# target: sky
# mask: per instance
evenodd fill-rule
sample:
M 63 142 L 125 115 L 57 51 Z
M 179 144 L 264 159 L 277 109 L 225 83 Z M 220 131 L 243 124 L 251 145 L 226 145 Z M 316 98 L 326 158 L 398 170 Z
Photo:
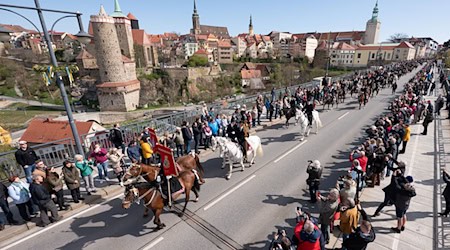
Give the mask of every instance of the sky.
M 248 32 L 249 15 L 253 15 L 254 33 L 267 34 L 273 31 L 284 31 L 294 33 L 364 30 L 366 23 L 371 17 L 373 8 L 376 0 L 229 0 L 197 0 L 197 7 L 200 18 L 200 23 L 206 25 L 227 26 L 231 35 Z M 404 33 L 410 36 L 421 37 L 430 37 L 441 43 L 450 39 L 450 0 L 379 0 L 379 18 L 381 22 L 380 35 L 380 42 L 385 41 L 394 33 Z M 193 0 L 119 0 L 120 6 L 124 14 L 133 13 L 139 20 L 140 28 L 151 34 L 160 34 L 166 32 L 189 33 L 192 26 L 191 18 L 193 7 Z M 43 8 L 83 12 L 83 20 L 86 31 L 90 15 L 98 13 L 101 3 L 109 14 L 114 11 L 114 0 L 39 0 Z M 5 11 L 0 10 L 0 24 L 19 24 L 26 28 L 33 27 L 21 18 Z M 79 29 L 75 18 L 62 19 L 55 27 L 55 30 L 77 33 Z M 0 4 L 5 4 L 33 6 L 34 0 L 0 0 Z M 30 19 L 40 28 L 36 12 L 25 10 L 17 10 L 23 15 Z M 45 13 L 46 22 L 49 30 L 53 23 L 60 15 Z

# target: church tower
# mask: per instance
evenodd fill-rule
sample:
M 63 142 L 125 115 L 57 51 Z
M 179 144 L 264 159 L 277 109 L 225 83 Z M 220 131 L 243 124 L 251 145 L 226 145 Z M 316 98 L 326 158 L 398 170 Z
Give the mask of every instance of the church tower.
M 378 15 L 379 11 L 378 6 L 378 0 L 377 0 L 376 4 L 373 10 L 372 17 L 367 23 L 366 25 L 366 29 L 364 39 L 364 44 L 376 44 L 378 43 L 380 27 L 381 23 L 378 19 Z
M 249 36 L 253 36 L 254 35 L 254 31 L 252 21 L 252 17 L 250 14 L 249 32 Z
M 110 16 L 114 18 L 114 21 L 117 34 L 120 47 L 120 53 L 133 61 L 135 60 L 134 46 L 131 28 L 131 23 L 127 16 L 122 12 L 119 4 L 118 0 L 115 0 L 114 8 L 114 12 Z
M 196 34 L 201 34 L 200 22 L 198 12 L 197 14 L 196 0 L 194 0 L 194 11 L 192 17 L 193 29 L 192 27 L 191 34 L 197 35 Z

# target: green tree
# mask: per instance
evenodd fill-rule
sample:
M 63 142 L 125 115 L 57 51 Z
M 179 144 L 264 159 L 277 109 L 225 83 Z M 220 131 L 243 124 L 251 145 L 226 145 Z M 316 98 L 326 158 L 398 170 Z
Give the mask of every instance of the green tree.
M 189 58 L 188 65 L 190 67 L 203 67 L 208 65 L 208 59 L 205 57 L 197 55 L 194 55 Z

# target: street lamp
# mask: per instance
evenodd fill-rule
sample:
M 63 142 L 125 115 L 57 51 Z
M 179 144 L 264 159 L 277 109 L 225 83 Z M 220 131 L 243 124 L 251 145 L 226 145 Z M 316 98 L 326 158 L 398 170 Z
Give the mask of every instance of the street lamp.
M 91 36 L 85 33 L 80 17 L 81 13 L 77 12 L 59 11 L 61 10 L 43 9 L 40 5 L 39 0 L 34 0 L 36 7 L 30 7 L 4 4 L 0 4 L 0 7 L 3 7 L 15 9 L 22 9 L 33 10 L 37 11 L 42 29 L 47 45 L 52 65 L 56 68 L 58 65 L 49 34 L 47 28 L 43 15 L 43 11 L 49 12 L 66 14 L 78 17 L 78 21 L 80 32 L 76 35 L 80 35 L 81 40 L 85 42 L 89 39 L 89 43 Z M 84 155 L 84 151 L 82 146 L 76 125 L 74 121 L 72 111 L 62 78 L 57 70 L 56 72 L 55 70 L 56 82 L 60 90 L 64 105 L 68 118 L 68 120 L 76 146 L 76 153 Z M 0 8 L 0 10 L 4 10 L 15 14 L 23 18 L 32 24 L 37 30 L 39 33 L 39 30 L 29 19 L 22 15 L 16 12 L 9 9 Z M 6 37 L 3 33 L 7 33 L 3 31 L 0 37 Z M 62 19 L 61 17 L 57 22 Z

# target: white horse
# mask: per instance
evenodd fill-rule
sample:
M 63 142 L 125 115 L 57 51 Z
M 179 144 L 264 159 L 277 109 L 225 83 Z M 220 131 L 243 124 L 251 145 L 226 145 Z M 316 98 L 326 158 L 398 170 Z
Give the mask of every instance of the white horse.
M 241 171 L 244 171 L 245 167 L 244 162 L 244 155 L 239 145 L 226 138 L 222 137 L 212 137 L 212 149 L 215 150 L 218 146 L 220 149 L 220 155 L 223 159 L 222 170 L 228 162 L 229 167 L 229 171 L 225 179 L 230 179 L 232 174 L 233 163 L 239 163 L 242 167 Z M 252 158 L 250 162 L 250 165 L 254 164 L 255 159 L 257 154 L 261 156 L 263 152 L 262 150 L 261 139 L 257 136 L 249 136 L 246 140 L 249 147 L 247 151 L 247 156 L 252 152 Z
M 305 136 L 307 136 L 307 133 L 309 133 L 308 126 L 309 122 L 304 112 L 300 111 L 299 114 L 300 133 L 301 137 L 300 140 L 303 141 Z
M 319 112 L 315 110 L 313 110 L 312 113 L 312 125 L 308 127 L 307 135 L 309 135 L 311 129 L 314 125 L 316 127 L 316 131 L 315 134 L 318 134 L 320 126 L 321 127 L 322 127 L 322 123 L 319 116 Z

